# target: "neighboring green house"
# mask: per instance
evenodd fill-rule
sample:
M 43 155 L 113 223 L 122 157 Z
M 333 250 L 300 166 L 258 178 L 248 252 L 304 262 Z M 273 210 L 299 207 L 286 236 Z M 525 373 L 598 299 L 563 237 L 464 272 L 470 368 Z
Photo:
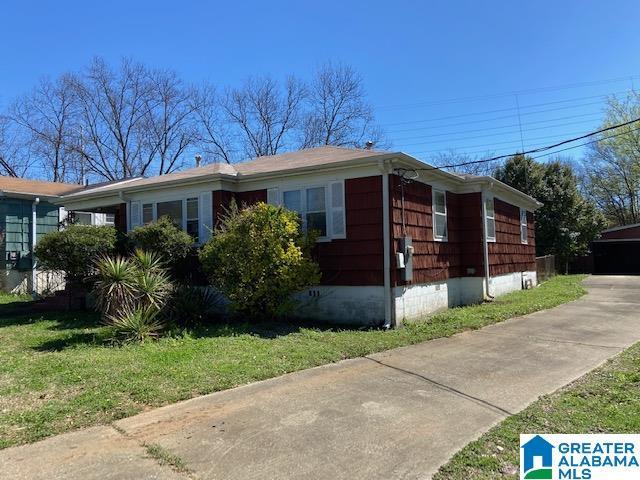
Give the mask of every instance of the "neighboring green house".
M 0 177 L 0 250 L 3 256 L 0 265 L 0 291 L 30 293 L 59 288 L 62 284 L 60 275 L 37 271 L 37 261 L 34 266 L 32 251 L 33 247 L 42 236 L 49 232 L 58 230 L 62 218 L 66 215 L 63 209 L 51 202 L 62 195 L 83 188 L 79 185 L 47 182 L 7 177 Z

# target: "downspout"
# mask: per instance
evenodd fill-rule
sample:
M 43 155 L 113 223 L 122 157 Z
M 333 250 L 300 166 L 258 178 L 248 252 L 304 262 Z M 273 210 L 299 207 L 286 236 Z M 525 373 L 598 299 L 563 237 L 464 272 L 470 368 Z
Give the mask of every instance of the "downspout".
M 392 304 L 393 300 L 391 280 L 391 252 L 390 229 L 391 222 L 390 217 L 389 173 L 392 164 L 381 160 L 379 164 L 382 174 L 382 190 L 383 212 L 383 267 L 384 289 L 384 321 L 383 328 L 388 329 L 395 327 L 395 309 Z
M 37 295 L 36 280 L 36 266 L 35 249 L 37 238 L 37 206 L 41 200 L 37 196 L 32 203 L 32 232 L 31 245 L 32 277 L 31 282 L 32 280 L 32 295 Z
M 490 293 L 490 271 L 489 258 L 487 234 L 487 228 L 486 223 L 487 219 L 486 204 L 486 197 L 484 188 L 481 193 L 482 209 L 481 207 L 482 217 L 483 253 L 484 275 L 484 300 L 492 300 L 494 297 Z

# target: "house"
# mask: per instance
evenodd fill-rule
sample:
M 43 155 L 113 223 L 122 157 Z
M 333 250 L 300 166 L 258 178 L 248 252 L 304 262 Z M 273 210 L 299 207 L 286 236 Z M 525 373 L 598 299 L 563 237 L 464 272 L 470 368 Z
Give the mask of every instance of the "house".
M 120 228 L 129 230 L 168 214 L 201 244 L 209 238 L 212 227 L 233 198 L 240 204 L 249 204 L 261 201 L 284 206 L 300 213 L 304 227 L 321 231 L 317 246 L 317 257 L 322 273 L 321 284 L 298 294 L 303 301 L 296 314 L 304 317 L 337 322 L 392 326 L 447 307 L 477 302 L 511 291 L 536 284 L 535 259 L 534 212 L 541 204 L 527 195 L 492 178 L 453 174 L 434 168 L 407 154 L 326 146 L 260 158 L 236 164 L 216 163 L 162 176 L 135 179 L 65 194 L 58 202 L 69 210 L 112 213 Z
M 640 223 L 616 227 L 605 230 L 600 234 L 600 237 L 592 242 L 593 266 L 593 273 L 600 274 L 640 274 Z
M 0 249 L 3 261 L 0 265 L 0 291 L 17 293 L 34 292 L 56 289 L 63 286 L 61 275 L 37 271 L 37 264 L 33 260 L 33 247 L 42 236 L 49 232 L 58 230 L 60 224 L 67 216 L 67 212 L 53 201 L 60 199 L 62 195 L 81 190 L 82 186 L 76 184 L 56 183 L 1 176 L 0 181 Z M 105 214 L 86 212 L 74 212 L 75 221 L 79 223 L 93 224 L 110 223 L 110 218 Z

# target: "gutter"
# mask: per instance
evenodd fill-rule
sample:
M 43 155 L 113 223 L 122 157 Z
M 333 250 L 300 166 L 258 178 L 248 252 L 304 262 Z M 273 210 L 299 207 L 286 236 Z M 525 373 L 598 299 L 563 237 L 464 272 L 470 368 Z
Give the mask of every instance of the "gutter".
M 383 267 L 384 289 L 384 321 L 383 328 L 390 329 L 396 327 L 395 316 L 395 308 L 393 308 L 393 295 L 391 281 L 391 238 L 390 227 L 391 223 L 390 216 L 389 172 L 393 167 L 392 160 L 379 159 L 379 166 L 382 173 L 383 229 Z
M 488 247 L 486 219 L 487 215 L 486 208 L 486 196 L 484 188 L 481 193 L 482 209 L 481 207 L 482 221 L 483 262 L 484 268 L 484 300 L 491 300 L 495 298 L 490 293 L 490 269 Z
M 31 269 L 32 279 L 31 291 L 34 296 L 37 294 L 36 281 L 36 266 L 35 249 L 37 238 L 37 206 L 40 202 L 40 198 L 36 197 L 32 203 L 32 227 L 31 250 L 31 257 L 32 265 Z

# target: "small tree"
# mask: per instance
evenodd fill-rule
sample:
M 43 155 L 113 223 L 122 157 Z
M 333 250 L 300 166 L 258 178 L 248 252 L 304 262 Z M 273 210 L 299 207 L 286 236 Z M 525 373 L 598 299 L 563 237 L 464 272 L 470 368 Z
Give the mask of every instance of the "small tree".
M 104 226 L 72 225 L 63 230 L 49 233 L 39 240 L 35 248 L 35 254 L 41 268 L 45 270 L 64 271 L 68 282 L 72 284 L 80 284 L 93 274 L 95 260 L 103 256 L 112 254 L 115 250 L 116 240 L 116 232 L 113 227 Z
M 129 242 L 134 249 L 138 249 L 149 252 L 155 252 L 161 255 L 165 264 L 177 279 L 181 279 L 184 275 L 183 264 L 189 256 L 194 254 L 195 247 L 193 238 L 188 234 L 182 230 L 168 217 L 162 217 L 155 222 L 142 226 L 136 228 L 128 233 Z
M 272 317 L 287 313 L 293 307 L 291 294 L 317 282 L 320 278 L 318 265 L 310 258 L 309 251 L 314 239 L 301 232 L 299 217 L 295 212 L 262 203 L 258 203 L 241 211 L 233 204 L 212 237 L 202 249 L 200 256 L 204 269 L 214 287 L 227 297 L 234 312 L 259 317 Z

